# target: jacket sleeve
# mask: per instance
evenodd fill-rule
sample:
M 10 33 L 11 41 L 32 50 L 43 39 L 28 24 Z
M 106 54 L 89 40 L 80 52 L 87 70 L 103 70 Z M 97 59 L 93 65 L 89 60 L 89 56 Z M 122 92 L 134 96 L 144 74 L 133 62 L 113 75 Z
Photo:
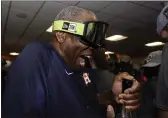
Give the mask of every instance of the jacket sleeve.
M 46 80 L 47 76 L 48 64 L 46 64 L 47 51 L 46 52 L 41 43 L 32 43 L 28 45 L 25 48 L 13 63 L 10 69 L 8 74 L 8 78 L 2 98 L 2 118 L 43 118 L 45 115 L 46 101 L 47 89 Z

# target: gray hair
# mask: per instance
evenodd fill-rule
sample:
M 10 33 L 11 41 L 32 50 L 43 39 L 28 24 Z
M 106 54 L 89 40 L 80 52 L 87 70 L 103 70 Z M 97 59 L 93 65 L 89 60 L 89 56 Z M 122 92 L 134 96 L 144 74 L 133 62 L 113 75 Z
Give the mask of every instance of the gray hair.
M 80 14 L 84 12 L 87 13 L 88 13 L 96 17 L 96 15 L 92 12 L 88 10 L 74 6 L 70 6 L 66 8 L 65 8 L 61 11 L 59 12 L 55 19 L 56 20 L 66 20 L 75 21 L 79 21 L 78 18 L 78 16 L 82 15 Z

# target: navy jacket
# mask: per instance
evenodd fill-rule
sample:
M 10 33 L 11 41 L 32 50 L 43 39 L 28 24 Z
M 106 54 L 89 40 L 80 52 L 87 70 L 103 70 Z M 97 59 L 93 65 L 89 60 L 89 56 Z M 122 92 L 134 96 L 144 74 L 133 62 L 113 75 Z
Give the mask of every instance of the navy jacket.
M 13 63 L 8 74 L 8 79 L 2 100 L 2 118 L 92 118 L 107 117 L 100 112 L 103 111 L 99 109 L 97 102 L 92 99 L 94 102 L 88 102 L 88 100 L 83 93 L 79 90 L 80 83 L 84 84 L 84 80 L 77 82 L 73 72 L 65 63 L 53 47 L 49 44 L 45 44 L 37 42 L 35 42 L 26 46 L 19 56 L 16 59 Z M 91 97 L 93 98 L 96 96 L 96 91 L 92 92 Z M 89 103 L 93 103 L 92 105 Z

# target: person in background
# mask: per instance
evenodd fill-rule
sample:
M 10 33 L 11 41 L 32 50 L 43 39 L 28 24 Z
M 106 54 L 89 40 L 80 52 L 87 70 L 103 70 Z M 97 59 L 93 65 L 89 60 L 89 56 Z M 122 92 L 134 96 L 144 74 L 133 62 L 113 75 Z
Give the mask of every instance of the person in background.
M 44 43 L 36 42 L 28 44 L 16 59 L 13 63 L 9 71 L 8 75 L 8 79 L 4 93 L 4 96 L 2 100 L 2 118 L 103 118 L 114 118 L 114 113 L 112 105 L 108 105 L 104 116 L 100 115 L 98 108 L 91 105 L 87 103 L 87 97 L 89 96 L 84 96 L 79 89 L 74 77 L 75 73 L 73 70 L 80 67 L 80 63 L 83 59 L 82 56 L 92 56 L 92 51 L 98 48 L 102 47 L 105 36 L 107 25 L 107 23 L 99 22 L 95 14 L 90 11 L 75 6 L 71 6 L 62 10 L 57 16 L 53 24 L 53 40 L 49 43 Z M 131 76 L 127 73 L 121 73 L 113 77 L 113 84 L 112 89 L 117 102 L 121 104 L 125 104 L 127 110 L 136 110 L 139 106 L 139 98 L 140 84 Z M 122 86 L 120 81 L 124 78 L 133 81 L 133 86 L 125 90 L 123 94 L 121 92 Z M 91 82 L 89 78 L 89 74 L 84 73 L 83 78 L 85 84 L 85 88 Z M 84 30 L 84 27 L 87 28 L 87 30 Z
M 150 87 L 152 87 L 152 94 L 155 95 L 156 93 L 156 84 L 158 79 L 160 66 L 162 57 L 162 51 L 161 50 L 155 51 L 151 52 L 145 60 L 145 63 L 147 64 L 142 65 L 144 77 L 145 76 L 147 77 L 147 81 L 150 83 L 151 82 L 154 84 Z
M 145 60 L 145 64 L 143 65 L 142 65 L 141 69 L 143 70 L 143 74 L 147 79 L 147 80 L 142 86 L 141 93 L 142 91 L 141 96 L 141 100 L 140 109 L 138 109 L 138 114 L 140 118 L 156 118 L 156 108 L 154 104 L 154 100 L 156 93 L 156 88 L 159 72 L 159 68 L 161 63 L 162 51 L 158 50 L 158 51 L 151 52 Z
M 6 71 L 5 65 L 7 64 L 6 60 L 3 60 L 2 58 L 1 65 L 1 90 L 2 96 L 4 91 L 6 81 L 7 73 L 7 69 Z
M 3 97 L 3 94 L 5 86 L 7 79 L 8 71 L 12 62 L 10 60 L 6 60 L 2 59 L 1 64 L 1 94 Z
M 165 42 L 166 43 L 163 48 L 162 53 L 162 62 L 160 68 L 158 83 L 157 82 L 156 98 L 155 102 L 157 107 L 159 110 L 158 118 L 168 118 L 168 41 L 167 43 L 168 39 L 168 5 L 166 5 L 162 10 L 157 19 L 157 31 L 159 35 L 163 38 L 163 42 Z
M 108 63 L 109 67 L 109 71 L 114 73 L 114 72 L 116 66 L 116 62 L 117 64 L 119 60 L 118 59 L 117 55 L 115 54 L 107 54 L 106 57 L 106 59 Z

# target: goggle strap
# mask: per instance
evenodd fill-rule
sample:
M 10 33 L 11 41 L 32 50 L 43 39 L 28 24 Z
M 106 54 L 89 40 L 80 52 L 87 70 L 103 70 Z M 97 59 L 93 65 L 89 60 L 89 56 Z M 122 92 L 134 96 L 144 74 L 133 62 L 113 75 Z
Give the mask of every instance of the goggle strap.
M 74 22 L 61 20 L 56 20 L 52 25 L 52 31 L 63 31 L 69 33 L 75 34 L 78 35 L 83 36 L 84 32 L 85 24 L 81 23 Z

